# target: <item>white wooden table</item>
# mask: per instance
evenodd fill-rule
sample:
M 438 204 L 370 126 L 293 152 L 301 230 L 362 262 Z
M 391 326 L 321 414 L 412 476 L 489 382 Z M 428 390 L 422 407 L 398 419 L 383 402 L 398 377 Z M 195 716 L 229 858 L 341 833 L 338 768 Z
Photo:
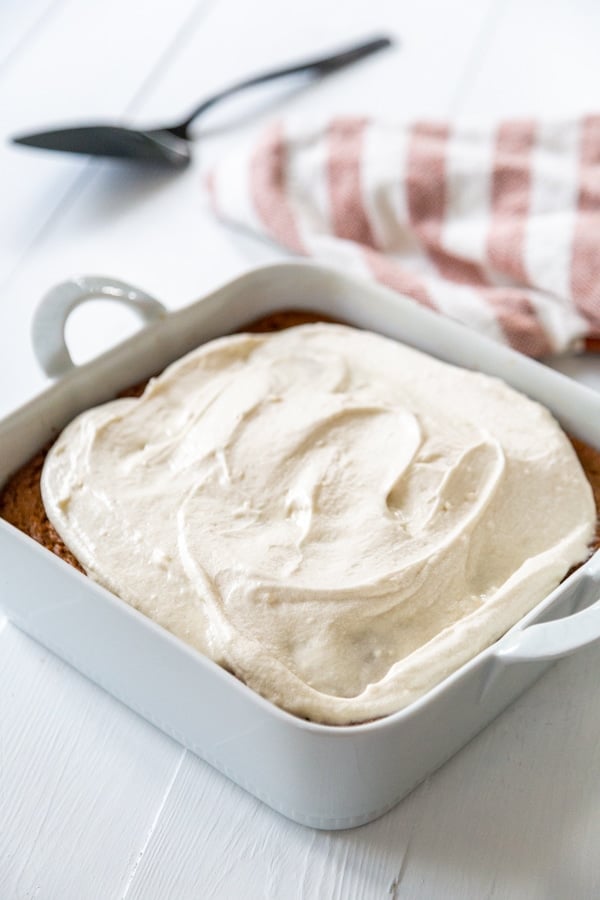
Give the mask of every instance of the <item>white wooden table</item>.
M 503 115 L 576 113 L 600 108 L 600 6 L 593 0 L 486 0 L 448 3 L 443 0 L 309 0 L 296 4 L 272 0 L 145 0 L 3 0 L 0 13 L 0 415 L 18 405 L 45 385 L 31 353 L 28 327 L 38 298 L 52 284 L 74 273 L 106 273 L 141 285 L 175 308 L 252 265 L 282 257 L 280 250 L 215 223 L 202 196 L 201 173 L 208 162 L 284 106 L 280 93 L 250 121 L 223 131 L 215 115 L 192 169 L 173 177 L 17 149 L 7 145 L 3 135 L 62 120 L 125 115 L 139 121 L 171 120 L 203 95 L 239 76 L 382 29 L 400 35 L 404 46 L 287 100 L 288 108 L 318 116 L 343 111 L 410 117 L 494 118 Z M 0 619 L 0 897 L 45 900 L 235 898 L 340 898 L 527 898 L 533 900 L 600 897 L 600 646 L 562 662 L 487 730 L 382 820 L 351 832 L 319 833 L 293 824 L 275 814 L 97 688 Z M 89 357 L 135 327 L 128 313 L 104 303 L 75 314 L 68 335 L 79 359 Z M 600 389 L 599 363 L 566 361 L 563 369 Z

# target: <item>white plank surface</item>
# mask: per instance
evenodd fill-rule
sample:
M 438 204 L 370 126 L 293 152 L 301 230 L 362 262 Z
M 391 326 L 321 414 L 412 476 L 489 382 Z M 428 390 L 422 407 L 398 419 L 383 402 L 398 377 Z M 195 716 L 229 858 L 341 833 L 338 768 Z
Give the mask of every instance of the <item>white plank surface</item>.
M 60 122 L 131 114 L 151 88 L 154 74 L 168 67 L 169 60 L 189 26 L 189 18 L 198 8 L 198 0 L 172 0 L 168 10 L 156 0 L 145 5 L 147 14 L 124 21 L 122 0 L 106 0 L 102 3 L 83 4 L 75 0 L 65 0 L 54 14 L 41 23 L 19 53 L 10 60 L 0 78 L 0 108 L 10 111 L 10 120 L 3 116 L 3 125 L 9 135 Z M 62 205 L 69 205 L 97 166 L 77 157 L 67 158 L 27 151 L 3 141 L 0 147 L 0 166 L 3 172 L 2 187 L 3 216 L 0 220 L 0 282 L 1 286 L 27 259 L 30 251 Z M 140 55 L 144 61 L 143 65 L 136 64 Z
M 496 6 L 481 41 L 471 77 L 465 81 L 455 113 L 466 118 L 493 120 L 499 117 L 538 116 L 557 118 L 598 111 L 597 81 L 599 64 L 595 39 L 600 25 L 600 6 L 593 0 L 577 0 L 571 3 L 560 0 L 506 0 Z
M 19 0 L 6 0 L 0 6 L 0 72 L 10 64 L 11 60 L 23 53 L 26 44 L 33 39 L 37 30 L 46 26 L 51 16 L 56 15 L 59 6 L 64 0 L 34 0 L 24 3 Z
M 8 623 L 0 636 L 0 822 L 0 898 L 25 897 L 103 898 L 116 895 L 134 866 L 152 820 L 184 752 L 175 743 L 81 677 Z
M 44 385 L 29 346 L 29 320 L 42 291 L 73 272 L 103 272 L 137 282 L 176 307 L 249 266 L 283 256 L 276 247 L 227 230 L 214 221 L 202 198 L 201 173 L 228 145 L 244 139 L 278 109 L 316 118 L 342 111 L 409 117 L 493 118 L 499 115 L 576 112 L 593 108 L 600 79 L 600 62 L 595 45 L 600 8 L 590 0 L 425 2 L 308 0 L 298 5 L 268 0 L 175 0 L 138 5 L 134 0 L 30 0 L 25 4 L 11 0 L 0 7 L 0 100 L 3 134 L 61 119 L 128 114 L 140 121 L 171 120 L 202 96 L 243 74 L 384 29 L 402 37 L 402 47 L 307 91 L 263 93 L 253 105 L 254 117 L 229 130 L 216 128 L 245 108 L 243 104 L 206 122 L 193 167 L 175 177 L 44 155 L 0 145 L 0 415 Z M 558 665 L 511 709 L 384 819 L 351 832 L 323 834 L 289 823 L 240 790 L 16 631 L 0 625 L 0 898 L 122 898 L 224 898 L 341 898 L 465 898 L 591 898 L 600 897 L 600 695 L 596 688 L 600 650 L 590 650 Z M 68 335 L 81 359 L 133 327 L 128 315 L 104 306 L 80 312 Z M 561 367 L 600 388 L 599 364 L 565 361 Z

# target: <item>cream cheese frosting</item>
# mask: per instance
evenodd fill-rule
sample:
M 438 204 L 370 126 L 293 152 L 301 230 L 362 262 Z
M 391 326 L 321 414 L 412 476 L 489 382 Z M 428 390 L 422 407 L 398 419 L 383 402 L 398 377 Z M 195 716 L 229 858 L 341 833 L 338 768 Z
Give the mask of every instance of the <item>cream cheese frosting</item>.
M 182 358 L 149 383 L 141 399 L 120 399 L 83 413 L 66 428 L 46 457 L 41 491 L 50 520 L 90 577 L 232 672 L 265 697 L 293 713 L 330 724 L 355 723 L 386 715 L 411 703 L 499 637 L 556 586 L 571 567 L 587 557 L 597 521 L 591 489 L 568 440 L 548 411 L 494 378 L 453 367 L 379 335 L 337 325 L 315 323 L 268 335 L 240 334 L 213 341 Z

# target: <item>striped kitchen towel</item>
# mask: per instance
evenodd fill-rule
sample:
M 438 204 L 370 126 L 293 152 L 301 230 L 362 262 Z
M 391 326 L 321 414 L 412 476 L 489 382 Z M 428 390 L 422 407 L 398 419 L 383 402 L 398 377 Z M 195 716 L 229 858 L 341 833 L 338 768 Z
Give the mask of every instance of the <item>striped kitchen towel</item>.
M 285 121 L 272 124 L 254 145 L 239 147 L 220 161 L 207 180 L 215 211 L 223 219 L 272 238 L 293 251 L 375 279 L 429 307 L 534 357 L 584 348 L 597 349 L 600 336 L 600 120 L 600 116 L 562 122 L 508 121 L 486 129 L 426 122 L 402 125 L 357 118 L 334 119 L 324 127 L 299 127 Z

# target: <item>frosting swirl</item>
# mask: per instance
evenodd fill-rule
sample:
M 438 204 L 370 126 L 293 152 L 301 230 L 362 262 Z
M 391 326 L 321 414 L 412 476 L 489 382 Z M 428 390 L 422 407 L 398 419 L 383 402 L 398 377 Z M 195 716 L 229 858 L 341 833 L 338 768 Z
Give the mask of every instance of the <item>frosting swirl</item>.
M 48 455 L 41 482 L 48 517 L 91 577 L 236 674 L 257 691 L 292 712 L 332 724 L 357 722 L 388 714 L 413 701 L 502 634 L 558 584 L 570 567 L 587 556 L 596 516 L 591 489 L 568 441 L 548 411 L 495 379 L 449 366 L 383 337 L 343 326 L 316 324 L 269 335 L 238 335 L 211 342 L 173 364 L 147 387 L 141 399 L 120 399 L 82 414 L 64 431 Z

